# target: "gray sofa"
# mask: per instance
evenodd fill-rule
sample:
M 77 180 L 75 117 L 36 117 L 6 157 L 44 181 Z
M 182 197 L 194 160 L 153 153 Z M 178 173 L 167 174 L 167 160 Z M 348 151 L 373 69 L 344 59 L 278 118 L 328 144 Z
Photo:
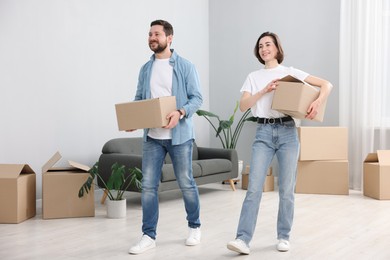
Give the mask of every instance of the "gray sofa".
M 194 141 L 193 150 L 193 173 L 195 181 L 199 185 L 216 182 L 220 182 L 233 179 L 238 176 L 238 159 L 236 150 L 232 149 L 198 147 Z M 135 138 L 118 138 L 107 141 L 102 149 L 102 153 L 99 159 L 98 166 L 99 172 L 106 181 L 111 171 L 111 166 L 116 162 L 124 165 L 127 167 L 137 167 L 142 169 L 142 136 Z M 176 181 L 170 157 L 167 155 L 165 162 L 162 169 L 162 173 L 161 182 L 159 187 L 159 191 L 165 191 L 179 188 Z M 132 186 L 127 190 L 132 191 L 138 191 L 136 187 Z M 234 190 L 234 184 L 231 180 L 232 189 Z

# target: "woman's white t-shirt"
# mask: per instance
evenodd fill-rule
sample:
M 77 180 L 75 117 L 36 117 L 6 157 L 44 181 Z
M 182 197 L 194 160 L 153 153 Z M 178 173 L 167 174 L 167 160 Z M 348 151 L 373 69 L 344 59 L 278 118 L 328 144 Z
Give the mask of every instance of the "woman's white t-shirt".
M 248 75 L 241 89 L 241 93 L 245 92 L 249 92 L 253 95 L 265 88 L 267 84 L 276 79 L 280 79 L 288 75 L 290 75 L 302 81 L 306 79 L 309 74 L 303 71 L 296 69 L 292 67 L 287 67 L 280 65 L 276 67 L 271 69 L 266 69 L 264 68 L 253 72 Z M 271 108 L 274 90 L 263 95 L 256 103 L 251 109 L 252 115 L 256 117 L 267 118 L 277 118 L 286 116 L 286 115 Z

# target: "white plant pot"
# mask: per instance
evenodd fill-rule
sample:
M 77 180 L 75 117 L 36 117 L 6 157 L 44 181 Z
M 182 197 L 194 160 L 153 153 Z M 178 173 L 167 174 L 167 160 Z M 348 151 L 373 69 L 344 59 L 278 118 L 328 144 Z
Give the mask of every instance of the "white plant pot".
M 107 206 L 107 217 L 110 218 L 125 218 L 126 216 L 126 199 L 118 200 L 109 200 L 109 198 L 106 202 Z

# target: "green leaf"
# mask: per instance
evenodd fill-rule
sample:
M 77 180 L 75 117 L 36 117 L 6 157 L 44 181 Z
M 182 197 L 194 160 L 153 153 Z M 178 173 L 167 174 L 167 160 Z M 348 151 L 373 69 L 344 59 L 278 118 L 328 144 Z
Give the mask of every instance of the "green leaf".
M 117 163 L 116 163 L 112 165 L 112 173 L 107 183 L 107 188 L 110 190 L 120 190 L 124 181 L 125 166 L 124 165 L 120 165 Z
M 208 111 L 203 110 L 199 110 L 195 113 L 200 116 L 204 116 L 210 124 L 216 133 L 215 136 L 219 138 L 221 142 L 223 148 L 235 149 L 238 139 L 241 133 L 242 128 L 245 122 L 257 122 L 257 118 L 252 116 L 253 117 L 248 117 L 250 113 L 250 109 L 244 112 L 234 129 L 233 128 L 236 112 L 238 111 L 239 105 L 239 101 L 237 101 L 232 115 L 229 118 L 229 120 L 220 120 L 219 116 L 215 114 Z M 210 118 L 216 118 L 219 122 L 217 129 L 214 124 Z
M 246 117 L 245 121 L 256 122 L 257 122 L 257 117 L 252 117 L 254 116 L 247 118 Z
M 196 112 L 198 116 L 205 116 L 219 118 L 218 116 L 208 111 L 202 110 L 197 110 L 197 112 Z
M 234 121 L 232 120 L 226 121 L 228 120 L 221 120 L 220 125 L 221 128 L 223 129 L 227 129 L 231 127 Z
M 80 197 L 82 197 L 91 190 L 95 177 L 97 177 L 101 182 L 103 187 L 107 192 L 108 196 L 110 200 L 119 200 L 123 199 L 124 192 L 127 191 L 128 187 L 133 184 L 141 191 L 142 185 L 142 171 L 136 167 L 132 168 L 129 168 L 127 172 L 124 165 L 121 165 L 117 163 L 114 163 L 111 168 L 111 174 L 108 179 L 107 184 L 104 180 L 100 175 L 98 171 L 98 163 L 94 163 L 96 164 L 89 170 L 90 175 L 86 181 L 79 190 L 78 195 Z
M 93 179 L 91 176 L 89 176 L 86 181 L 79 190 L 78 196 L 79 198 L 84 196 L 84 192 L 88 194 L 92 187 Z

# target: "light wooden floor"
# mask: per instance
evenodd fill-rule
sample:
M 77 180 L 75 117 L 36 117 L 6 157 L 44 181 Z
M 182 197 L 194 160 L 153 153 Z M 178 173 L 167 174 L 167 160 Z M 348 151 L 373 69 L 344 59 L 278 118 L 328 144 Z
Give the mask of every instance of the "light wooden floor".
M 247 256 L 240 256 L 226 249 L 226 243 L 234 238 L 242 202 L 246 192 L 239 187 L 234 193 L 229 186 L 216 183 L 199 187 L 201 201 L 202 245 L 187 248 L 183 243 L 187 234 L 185 215 L 179 191 L 163 192 L 160 197 L 160 219 L 158 227 L 157 248 L 136 257 L 127 253 L 130 246 L 141 237 L 141 214 L 140 195 L 136 193 L 127 193 L 128 203 L 127 218 L 119 220 L 105 218 L 105 207 L 96 203 L 96 217 L 52 220 L 42 220 L 40 208 L 36 217 L 19 224 L 6 225 L 0 223 L 0 260 L 19 259 L 38 259 L 42 260 L 61 259 L 205 259 L 355 259 L 390 259 L 390 201 L 380 201 L 365 197 L 359 191 L 351 191 L 349 196 L 296 194 L 295 222 L 291 236 L 291 251 L 282 253 L 275 250 L 276 222 L 278 197 L 277 192 L 264 192 L 256 233 L 251 244 L 251 254 Z

